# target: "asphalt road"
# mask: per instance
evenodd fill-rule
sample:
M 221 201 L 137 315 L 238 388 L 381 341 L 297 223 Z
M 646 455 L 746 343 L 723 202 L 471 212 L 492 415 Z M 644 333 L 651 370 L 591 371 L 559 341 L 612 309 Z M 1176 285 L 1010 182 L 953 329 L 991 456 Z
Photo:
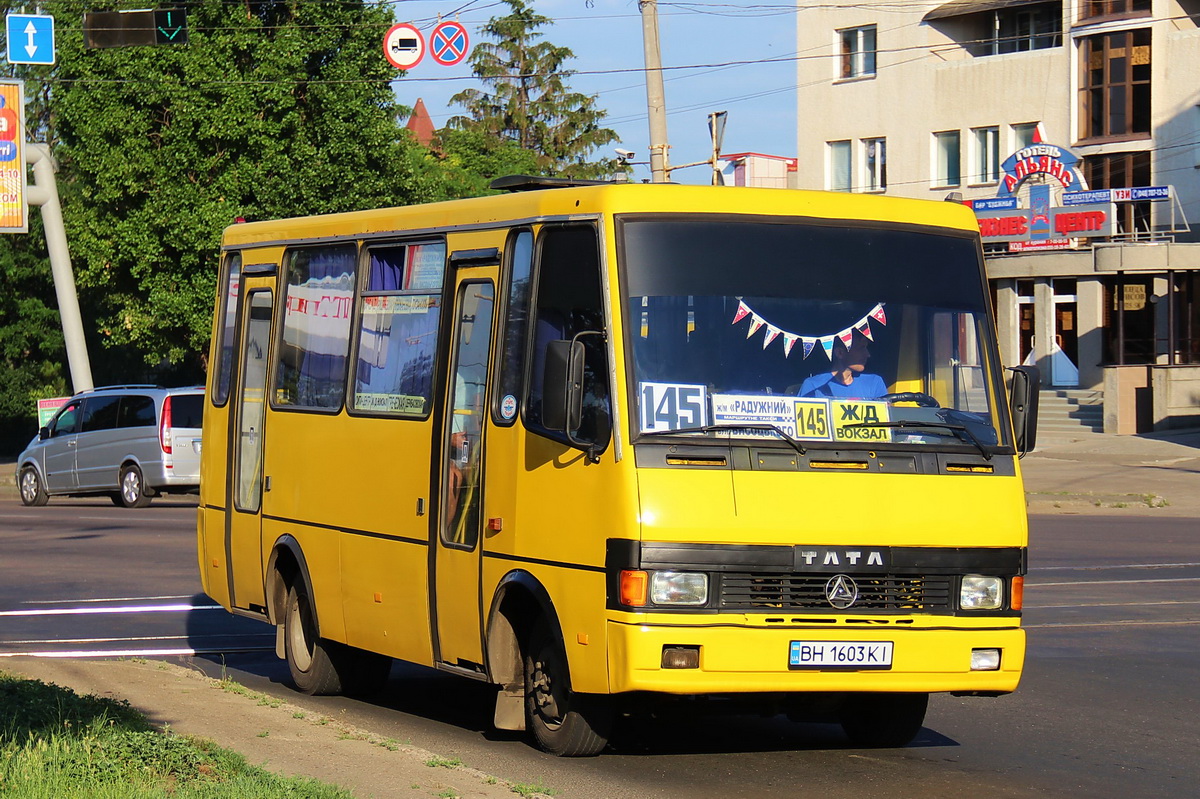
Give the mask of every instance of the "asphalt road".
M 490 730 L 492 688 L 408 666 L 396 666 L 387 693 L 373 702 L 299 696 L 286 686 L 286 668 L 272 656 L 271 628 L 217 610 L 199 591 L 194 543 L 194 507 L 186 502 L 157 501 L 145 510 L 118 509 L 106 501 L 62 500 L 40 509 L 0 500 L 0 657 L 18 653 L 140 652 L 185 653 L 215 676 L 225 672 L 247 685 L 393 739 L 410 742 L 505 778 L 524 779 L 533 774 L 563 797 L 861 796 L 865 794 L 948 796 L 1154 796 L 1190 796 L 1200 775 L 1194 748 L 1200 734 L 1200 557 L 1195 520 L 1130 516 L 1034 516 L 1025 606 L 1031 646 L 1021 690 L 998 699 L 935 697 L 918 741 L 904 749 L 866 751 L 849 748 L 837 726 L 792 724 L 781 717 L 667 715 L 626 724 L 603 757 L 562 761 L 534 751 L 522 738 Z

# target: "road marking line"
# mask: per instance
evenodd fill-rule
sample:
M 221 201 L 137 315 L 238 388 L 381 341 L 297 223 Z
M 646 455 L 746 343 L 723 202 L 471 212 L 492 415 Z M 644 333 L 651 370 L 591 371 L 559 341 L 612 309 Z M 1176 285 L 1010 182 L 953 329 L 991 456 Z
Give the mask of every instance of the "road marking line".
M 104 658 L 190 656 L 209 654 L 240 653 L 274 651 L 274 646 L 262 646 L 260 647 L 235 647 L 219 648 L 137 649 L 115 650 L 71 650 L 57 651 L 0 652 L 0 658 L 13 657 L 54 658 Z
M 1094 566 L 1071 566 L 1043 567 L 1030 569 L 1029 572 L 1058 571 L 1097 571 L 1113 569 L 1151 569 L 1160 568 L 1193 567 L 1200 566 L 1200 562 L 1182 562 L 1176 563 L 1128 564 L 1117 564 L 1104 566 L 1100 565 Z
M 1192 577 L 1188 578 L 1162 578 L 1135 580 L 1109 580 L 1087 581 L 1078 581 L 1043 583 L 1039 582 L 1033 583 L 1026 582 L 1026 590 L 1032 587 L 1069 586 L 1085 586 L 1115 584 L 1136 584 L 1159 583 L 1188 582 L 1200 582 L 1200 577 Z
M 121 642 L 182 640 L 210 639 L 227 640 L 241 638 L 262 638 L 270 636 L 273 640 L 275 633 L 245 633 L 243 634 L 214 634 L 192 635 L 156 636 L 104 637 L 88 638 L 0 640 L 0 645 L 63 644 L 102 643 Z
M 224 610 L 220 605 L 201 606 L 186 604 L 176 604 L 174 605 L 148 605 L 142 606 L 106 607 L 20 610 L 0 611 L 0 617 L 29 616 L 75 615 L 130 613 L 148 613 L 187 612 L 203 610 Z
M 1189 625 L 1200 624 L 1200 619 L 1195 620 L 1157 621 L 1122 620 L 1109 622 L 1050 623 L 1040 624 L 1024 624 L 1024 628 L 1089 627 L 1122 626 L 1153 626 L 1176 625 Z
M 1118 603 L 1099 603 L 1064 605 L 1032 605 L 1025 603 L 1024 610 L 1037 609 L 1091 608 L 1094 607 L 1136 607 L 1170 605 L 1191 605 L 1200 604 L 1200 601 L 1189 601 L 1136 602 Z
M 147 601 L 177 599 L 190 599 L 193 595 L 166 595 L 160 596 L 119 597 L 103 598 L 89 598 L 50 600 L 30 600 L 20 603 L 24 605 L 76 604 L 81 603 L 94 603 L 128 601 Z

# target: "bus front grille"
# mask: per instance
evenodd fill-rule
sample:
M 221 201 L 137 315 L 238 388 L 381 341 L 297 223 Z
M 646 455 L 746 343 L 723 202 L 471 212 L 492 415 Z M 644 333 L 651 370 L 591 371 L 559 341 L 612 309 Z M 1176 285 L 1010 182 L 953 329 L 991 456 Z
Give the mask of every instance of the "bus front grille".
M 791 610 L 817 610 L 829 612 L 833 609 L 826 595 L 826 585 L 834 575 L 747 573 L 728 573 L 721 575 L 720 608 L 724 610 L 768 611 Z M 952 611 L 952 578 L 948 576 L 890 575 L 852 575 L 859 596 L 851 607 L 851 611 Z

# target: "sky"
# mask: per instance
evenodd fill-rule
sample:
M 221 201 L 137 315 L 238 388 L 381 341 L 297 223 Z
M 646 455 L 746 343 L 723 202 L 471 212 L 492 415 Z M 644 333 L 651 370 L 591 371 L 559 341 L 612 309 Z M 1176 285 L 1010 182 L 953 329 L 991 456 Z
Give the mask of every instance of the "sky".
M 691 163 L 710 157 L 709 112 L 728 111 L 723 153 L 754 152 L 791 157 L 796 155 L 796 41 L 794 0 L 737 0 L 678 3 L 659 0 L 658 11 L 671 164 Z M 577 73 L 568 80 L 571 89 L 596 97 L 596 105 L 608 113 L 604 123 L 618 134 L 620 141 L 594 155 L 612 157 L 614 146 L 635 152 L 633 180 L 649 179 L 648 156 L 649 134 L 646 106 L 642 21 L 636 0 L 531 0 L 535 11 L 555 21 L 540 29 L 544 40 L 571 49 L 576 57 L 567 65 Z M 400 102 L 411 107 L 421 97 L 437 128 L 463 109 L 448 105 L 449 98 L 466 87 L 479 87 L 466 60 L 455 66 L 440 66 L 427 51 L 422 60 L 393 84 Z M 427 41 L 439 17 L 458 20 L 468 29 L 472 49 L 479 40 L 479 30 L 492 16 L 504 16 L 509 6 L 497 0 L 396 0 L 396 21 L 415 23 Z M 675 171 L 671 177 L 677 182 L 708 184 L 712 173 L 703 165 Z

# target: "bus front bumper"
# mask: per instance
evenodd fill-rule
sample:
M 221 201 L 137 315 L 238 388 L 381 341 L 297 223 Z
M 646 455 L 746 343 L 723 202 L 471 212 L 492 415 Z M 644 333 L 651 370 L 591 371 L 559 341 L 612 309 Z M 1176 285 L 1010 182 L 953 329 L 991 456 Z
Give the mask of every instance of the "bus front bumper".
M 991 620 L 989 626 L 970 626 L 957 617 L 943 620 L 957 626 L 896 628 L 893 624 L 867 625 L 855 630 L 842 623 L 833 628 L 770 628 L 755 624 L 724 624 L 707 619 L 704 625 L 609 621 L 608 626 L 610 692 L 649 691 L 679 694 L 770 692 L 839 692 L 843 691 L 1005 693 L 1017 688 L 1025 655 L 1025 631 L 1015 626 L 997 628 L 994 622 L 1015 623 L 1013 619 Z M 890 643 L 890 665 L 797 667 L 790 663 L 793 645 L 811 650 L 825 644 L 872 644 L 871 652 L 881 651 L 879 645 Z M 697 649 L 696 667 L 664 668 L 664 650 Z M 973 650 L 999 650 L 998 669 L 972 670 Z

